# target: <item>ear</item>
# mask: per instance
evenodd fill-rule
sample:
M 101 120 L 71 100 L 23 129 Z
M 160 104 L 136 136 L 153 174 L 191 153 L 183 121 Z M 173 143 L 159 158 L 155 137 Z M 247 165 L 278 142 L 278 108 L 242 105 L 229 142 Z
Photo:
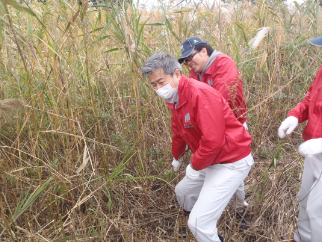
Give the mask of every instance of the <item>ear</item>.
M 174 73 L 174 76 L 179 79 L 181 78 L 181 74 L 179 69 L 176 69 Z
M 207 50 L 206 48 L 201 48 L 203 49 L 199 52 L 202 53 L 203 56 L 208 55 Z

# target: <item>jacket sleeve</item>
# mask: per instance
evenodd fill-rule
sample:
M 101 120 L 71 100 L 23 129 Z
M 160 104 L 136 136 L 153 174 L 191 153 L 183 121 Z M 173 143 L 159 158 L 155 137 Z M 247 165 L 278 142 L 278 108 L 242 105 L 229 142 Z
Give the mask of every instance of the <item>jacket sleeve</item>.
M 206 168 L 210 166 L 215 158 L 220 152 L 225 143 L 225 124 L 223 106 L 223 100 L 219 93 L 214 92 L 214 93 L 207 90 L 203 90 L 203 92 L 196 96 L 196 99 L 194 103 L 196 122 L 198 125 L 199 132 L 201 133 L 201 138 L 199 142 L 199 146 L 194 154 L 191 159 L 192 166 L 197 170 L 201 170 Z
M 172 153 L 174 158 L 177 159 L 178 159 L 184 154 L 185 150 L 186 144 L 183 138 L 182 138 L 180 130 L 179 125 L 177 122 L 175 115 L 173 113 L 171 120 L 172 128 L 173 132 L 172 143 Z
M 303 101 L 298 103 L 295 108 L 294 108 L 289 112 L 288 116 L 293 116 L 299 119 L 299 123 L 303 122 L 307 120 L 309 115 L 309 106 L 311 94 L 314 84 L 315 80 L 311 85 Z

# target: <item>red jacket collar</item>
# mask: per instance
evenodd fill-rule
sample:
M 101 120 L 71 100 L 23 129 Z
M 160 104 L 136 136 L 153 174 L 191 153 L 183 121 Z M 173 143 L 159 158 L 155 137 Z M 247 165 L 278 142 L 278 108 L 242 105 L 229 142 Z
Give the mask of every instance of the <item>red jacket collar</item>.
M 186 76 L 182 75 L 181 76 L 181 77 L 179 81 L 178 88 L 179 101 L 179 105 L 178 105 L 177 109 L 181 107 L 182 105 L 186 103 L 185 92 L 185 88 L 187 84 L 188 78 Z
M 214 66 L 214 64 L 216 61 L 215 59 L 214 61 L 209 67 L 206 71 L 207 72 L 203 73 L 203 77 L 205 75 L 212 75 Z M 196 73 L 192 68 L 189 72 L 189 78 L 193 78 L 197 80 L 199 80 L 199 76 L 198 73 Z M 217 57 L 216 59 L 218 59 Z

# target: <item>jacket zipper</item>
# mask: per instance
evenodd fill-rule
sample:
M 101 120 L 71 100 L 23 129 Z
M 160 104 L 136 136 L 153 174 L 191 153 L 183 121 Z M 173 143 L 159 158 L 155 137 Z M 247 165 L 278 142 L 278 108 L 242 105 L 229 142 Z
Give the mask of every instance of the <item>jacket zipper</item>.
M 187 144 L 188 144 L 188 145 L 190 149 L 191 145 L 186 136 L 185 137 L 185 133 L 180 121 L 180 119 L 178 117 L 176 109 L 174 109 L 175 111 L 176 116 L 178 121 L 179 121 L 180 128 L 182 129 L 182 133 Z M 194 151 L 193 152 L 194 154 Z

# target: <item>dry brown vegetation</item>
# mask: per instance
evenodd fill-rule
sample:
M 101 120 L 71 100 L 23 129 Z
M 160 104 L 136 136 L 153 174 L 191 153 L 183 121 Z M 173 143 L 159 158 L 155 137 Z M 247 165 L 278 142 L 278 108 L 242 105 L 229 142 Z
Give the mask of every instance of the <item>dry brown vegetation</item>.
M 49 0 L 46 5 L 35 3 L 24 9 L 17 5 L 7 8 L 14 3 L 10 0 L 0 2 L 1 20 L 0 99 L 20 99 L 26 108 L 21 116 L 15 112 L 1 124 L 0 139 L 0 241 L 178 241 L 176 231 L 184 221 L 174 195 L 174 187 L 184 175 L 184 166 L 175 174 L 172 169 L 170 111 L 141 75 L 139 68 L 150 55 L 159 51 L 166 52 L 178 57 L 180 53 L 180 43 L 189 36 L 198 35 L 220 51 L 229 55 L 236 61 L 243 80 L 248 109 L 248 125 L 253 139 L 252 146 L 255 163 L 246 181 L 248 207 L 246 214 L 248 228 L 240 229 L 234 211 L 227 208 L 218 225 L 220 234 L 224 235 L 226 241 L 280 241 L 281 235 L 290 234 L 295 230 L 298 210 L 297 195 L 300 186 L 303 159 L 297 152 L 298 145 L 302 142 L 301 133 L 304 125 L 300 126 L 288 139 L 279 141 L 277 135 L 277 128 L 290 109 L 303 98 L 321 62 L 321 50 L 308 44 L 305 40 L 321 35 L 320 7 L 312 0 L 290 12 L 281 2 L 257 2 L 251 5 L 247 2 L 225 6 L 230 12 L 218 10 L 218 6 L 166 7 L 147 12 L 127 4 L 119 8 L 108 0 L 96 12 L 85 3 L 81 9 L 76 3 L 59 0 Z M 270 27 L 270 31 L 255 51 L 247 44 L 260 27 Z M 188 162 L 192 153 L 184 155 Z

